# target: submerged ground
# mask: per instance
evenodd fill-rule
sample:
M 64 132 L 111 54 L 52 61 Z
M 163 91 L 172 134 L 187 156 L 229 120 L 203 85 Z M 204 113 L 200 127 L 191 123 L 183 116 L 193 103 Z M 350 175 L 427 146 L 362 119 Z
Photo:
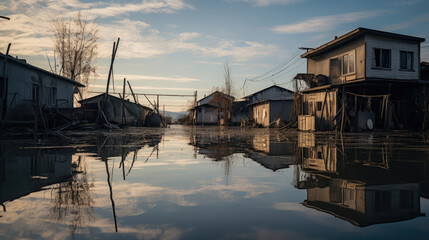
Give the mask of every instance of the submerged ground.
M 253 129 L 173 126 L 166 129 L 133 128 L 108 132 L 70 132 L 28 139 L 17 138 L 0 140 L 0 239 L 7 239 L 274 239 L 425 239 L 429 233 L 429 221 L 426 215 L 429 211 L 429 137 L 425 134 L 404 132 L 340 134 L 283 132 L 273 129 Z

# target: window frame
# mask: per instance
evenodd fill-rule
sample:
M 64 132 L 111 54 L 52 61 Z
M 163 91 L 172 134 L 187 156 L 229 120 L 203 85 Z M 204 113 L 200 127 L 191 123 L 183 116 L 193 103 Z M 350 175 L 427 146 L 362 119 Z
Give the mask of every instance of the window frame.
M 392 49 L 374 47 L 372 53 L 373 60 L 372 65 L 372 69 L 383 70 L 391 70 L 392 66 Z M 388 63 L 388 67 L 383 67 L 383 65 L 384 53 L 387 52 L 389 53 Z M 376 50 L 380 50 L 379 59 L 380 66 L 376 66 L 377 61 L 376 60 Z
M 412 51 L 400 50 L 399 65 L 399 70 L 402 71 L 415 71 L 414 66 L 414 51 Z M 402 68 L 402 54 L 405 54 L 405 61 L 406 68 Z M 408 58 L 409 54 L 411 57 L 411 62 L 410 67 L 412 68 L 408 68 Z
M 356 55 L 355 50 L 348 52 L 345 54 L 344 54 L 339 57 L 341 62 L 341 76 L 346 76 L 356 74 Z M 353 71 L 351 71 L 350 72 L 352 64 L 353 66 Z M 345 57 L 347 60 L 347 66 L 345 63 Z M 345 69 L 346 71 L 346 72 L 344 71 Z M 350 60 L 352 59 L 353 61 Z

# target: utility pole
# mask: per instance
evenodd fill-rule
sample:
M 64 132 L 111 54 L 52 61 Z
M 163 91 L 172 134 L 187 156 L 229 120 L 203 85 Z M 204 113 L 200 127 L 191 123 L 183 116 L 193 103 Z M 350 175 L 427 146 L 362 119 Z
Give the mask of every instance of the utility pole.
M 160 114 L 159 109 L 159 95 L 157 95 L 157 110 L 158 114 Z

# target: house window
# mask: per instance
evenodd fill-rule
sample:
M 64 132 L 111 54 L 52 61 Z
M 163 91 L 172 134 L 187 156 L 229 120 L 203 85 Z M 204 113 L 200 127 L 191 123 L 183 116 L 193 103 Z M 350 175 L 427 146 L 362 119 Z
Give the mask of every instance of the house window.
M 322 103 L 323 102 L 319 101 L 317 103 L 317 111 L 321 111 L 322 109 Z
M 405 51 L 400 51 L 400 69 L 403 70 L 407 70 L 411 71 L 413 70 L 414 54 L 413 52 Z
M 35 84 L 33 84 L 32 87 L 32 101 L 36 103 L 40 102 L 39 101 L 39 86 Z
M 342 71 L 343 69 L 342 74 L 344 75 L 348 73 L 348 67 L 349 63 L 348 58 L 349 60 L 349 55 L 347 54 L 343 56 L 342 61 L 343 59 L 343 65 L 342 63 L 343 68 Z
M 52 87 L 51 90 L 51 105 L 56 105 L 57 97 L 57 89 L 56 87 Z
M 391 50 L 389 49 L 374 48 L 373 57 L 373 62 L 372 64 L 373 68 L 377 68 L 390 69 L 391 67 Z
M 350 74 L 355 72 L 355 56 L 354 52 L 352 52 L 348 54 L 342 56 L 342 75 Z

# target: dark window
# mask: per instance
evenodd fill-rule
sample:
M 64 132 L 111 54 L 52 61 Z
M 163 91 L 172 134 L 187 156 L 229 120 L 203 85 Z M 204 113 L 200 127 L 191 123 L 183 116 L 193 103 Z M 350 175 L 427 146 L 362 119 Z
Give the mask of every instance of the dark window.
M 412 209 L 413 207 L 413 191 L 407 190 L 400 190 L 400 208 L 403 209 Z
M 51 103 L 52 105 L 56 105 L 57 97 L 57 89 L 56 87 L 52 87 L 51 90 Z
M 335 59 L 330 59 L 330 79 L 338 79 L 340 77 L 341 73 L 341 58 L 333 58 Z
M 404 51 L 400 51 L 400 69 L 405 70 L 413 70 L 414 54 L 413 52 Z
M 373 67 L 378 68 L 385 68 L 387 69 L 391 67 L 391 51 L 390 49 L 386 49 L 374 48 L 373 61 Z
M 322 109 L 322 102 L 318 101 L 317 104 L 317 111 L 321 111 Z
M 375 192 L 375 196 L 374 207 L 376 212 L 382 212 L 387 211 L 391 209 L 391 200 L 392 200 L 390 191 L 377 191 Z
M 349 73 L 354 73 L 355 71 L 355 56 L 354 52 L 350 54 L 349 57 Z
M 347 74 L 348 73 L 349 65 L 349 55 L 344 55 L 343 58 L 343 69 L 342 73 L 344 74 Z
M 40 102 L 39 101 L 39 86 L 35 84 L 33 84 L 32 87 L 32 101 L 36 103 Z

